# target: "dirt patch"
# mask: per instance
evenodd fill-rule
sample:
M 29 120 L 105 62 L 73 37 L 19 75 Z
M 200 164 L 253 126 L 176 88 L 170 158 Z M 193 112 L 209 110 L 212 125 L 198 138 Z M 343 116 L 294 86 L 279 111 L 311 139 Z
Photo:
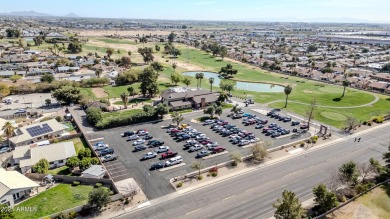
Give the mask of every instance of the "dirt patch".
M 149 31 L 145 30 L 127 30 L 125 31 L 117 30 L 70 30 L 68 32 L 72 33 L 76 33 L 80 36 L 90 37 L 94 36 L 98 36 L 117 35 L 123 36 L 150 35 L 156 35 L 154 34 L 161 35 L 168 35 L 172 32 L 171 31 L 167 31 L 153 30 Z
M 336 211 L 332 214 L 327 216 L 328 219 L 379 219 L 370 209 L 363 205 L 356 202 L 352 202 Z
M 94 93 L 97 98 L 104 98 L 108 96 L 104 89 L 102 88 L 92 88 L 92 92 Z

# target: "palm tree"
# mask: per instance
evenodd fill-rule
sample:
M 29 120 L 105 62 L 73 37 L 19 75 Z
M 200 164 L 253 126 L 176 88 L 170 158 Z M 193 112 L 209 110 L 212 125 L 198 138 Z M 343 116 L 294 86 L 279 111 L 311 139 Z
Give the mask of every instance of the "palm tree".
M 210 88 L 210 92 L 212 92 L 212 86 L 214 82 L 214 78 L 212 77 L 209 78 Z
M 344 80 L 342 83 L 343 87 L 344 87 L 342 96 L 340 97 L 344 97 L 345 93 L 346 87 L 349 86 L 349 81 L 348 80 Z
M 120 96 L 123 103 L 124 104 L 124 108 L 127 109 L 127 107 L 129 99 L 129 94 L 128 94 L 125 92 L 123 92 Z
M 199 88 L 199 81 L 200 75 L 199 77 L 200 73 L 196 73 L 195 76 L 197 83 L 197 88 Z
M 10 145 L 10 143 L 9 138 L 13 136 L 14 134 L 14 129 L 15 129 L 11 123 L 10 122 L 6 122 L 4 126 L 1 128 L 3 129 L 5 134 L 7 137 L 8 145 Z
M 284 88 L 284 92 L 286 96 L 285 108 L 287 107 L 288 99 L 289 94 L 290 95 L 292 91 L 292 87 L 289 85 L 288 85 Z
M 203 73 L 199 73 L 199 87 L 201 87 L 201 81 L 204 77 L 204 74 Z
M 178 112 L 174 112 L 172 115 L 172 122 L 175 122 L 177 125 L 178 127 L 180 124 L 184 119 L 184 118 L 181 113 L 180 115 Z

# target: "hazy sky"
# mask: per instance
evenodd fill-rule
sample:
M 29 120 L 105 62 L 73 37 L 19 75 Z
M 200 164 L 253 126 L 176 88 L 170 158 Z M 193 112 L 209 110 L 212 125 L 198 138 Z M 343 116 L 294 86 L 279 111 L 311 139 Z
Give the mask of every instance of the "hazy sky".
M 287 18 L 298 19 L 303 21 L 311 19 L 322 18 L 338 19 L 347 17 L 349 18 L 374 22 L 390 22 L 390 0 L 0 0 L 0 12 L 23 11 L 27 11 L 31 10 L 56 15 L 63 15 L 73 12 L 80 16 L 89 17 L 124 18 L 167 19 L 185 19 L 208 20 L 247 20 L 276 18 L 283 19 Z

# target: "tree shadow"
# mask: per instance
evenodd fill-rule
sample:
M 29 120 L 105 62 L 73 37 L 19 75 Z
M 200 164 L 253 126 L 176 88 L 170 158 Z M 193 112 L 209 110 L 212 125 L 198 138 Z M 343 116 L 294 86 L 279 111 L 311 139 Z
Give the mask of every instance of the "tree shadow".
M 220 59 L 216 59 L 215 62 L 222 62 L 222 60 Z
M 390 98 L 386 98 L 387 101 L 390 101 Z
M 338 98 L 331 99 L 336 102 L 339 102 L 343 99 L 340 97 L 336 97 Z

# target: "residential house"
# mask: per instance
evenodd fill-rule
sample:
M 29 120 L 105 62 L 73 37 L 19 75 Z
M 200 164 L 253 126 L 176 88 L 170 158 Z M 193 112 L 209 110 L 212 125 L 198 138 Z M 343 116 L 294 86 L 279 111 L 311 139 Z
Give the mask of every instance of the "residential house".
M 89 178 L 101 179 L 102 178 L 105 176 L 107 171 L 104 169 L 102 165 L 92 165 L 91 167 L 82 172 L 82 177 Z
M 390 84 L 390 73 L 375 73 L 377 74 L 373 74 L 372 73 L 371 78 L 379 81 L 389 82 Z
M 16 147 L 13 153 L 13 159 L 14 163 L 19 165 L 22 173 L 27 173 L 32 171 L 32 166 L 38 162 L 39 160 L 44 159 L 48 160 L 49 164 L 49 169 L 60 167 L 65 165 L 67 159 L 73 156 L 76 156 L 76 152 L 72 140 L 67 142 L 62 142 L 43 146 L 39 146 L 36 144 Z
M 0 71 L 0 77 L 5 78 L 9 78 L 14 75 L 15 75 L 15 72 L 13 71 Z
M 167 104 L 169 106 L 174 110 L 186 109 L 191 107 L 202 108 L 215 102 L 218 97 L 216 94 L 206 90 L 199 89 L 193 90 L 186 88 L 172 88 L 162 92 L 161 99 L 163 103 Z
M 65 132 L 66 128 L 66 127 L 58 122 L 54 119 L 22 127 L 15 130 L 15 136 L 10 138 L 11 145 L 15 147 L 29 144 L 46 139 L 48 139 L 60 136 Z
M 389 83 L 385 82 L 372 82 L 368 84 L 367 87 L 372 90 L 380 91 L 381 92 L 385 92 L 387 89 L 389 85 Z
M 39 185 L 33 181 L 16 171 L 7 171 L 1 167 L 0 170 L 0 204 L 4 204 L 13 208 L 16 202 L 29 196 L 30 196 L 31 192 L 39 187 Z

